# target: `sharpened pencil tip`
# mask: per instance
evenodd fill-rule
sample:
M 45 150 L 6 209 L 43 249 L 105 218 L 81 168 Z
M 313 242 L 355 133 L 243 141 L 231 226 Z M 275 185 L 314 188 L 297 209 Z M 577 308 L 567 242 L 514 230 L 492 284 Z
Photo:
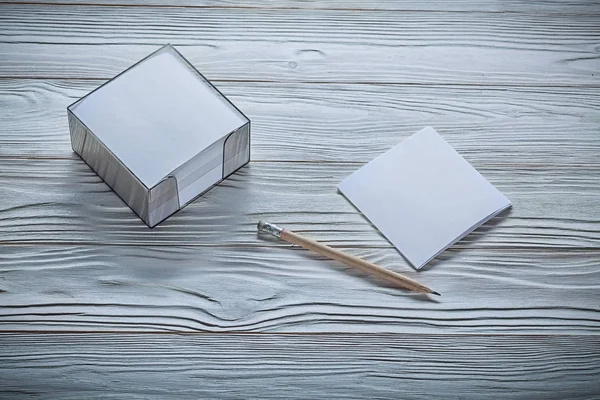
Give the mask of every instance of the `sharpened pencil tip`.
M 439 292 L 433 291 L 430 293 L 438 296 L 442 296 L 441 295 Z

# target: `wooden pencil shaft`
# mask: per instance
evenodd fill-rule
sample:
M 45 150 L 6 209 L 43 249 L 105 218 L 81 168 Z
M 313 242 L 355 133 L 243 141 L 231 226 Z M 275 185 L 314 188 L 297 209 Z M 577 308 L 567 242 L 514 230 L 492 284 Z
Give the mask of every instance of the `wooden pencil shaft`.
M 315 252 L 324 256 L 338 261 L 361 270 L 365 272 L 402 287 L 413 291 L 427 293 L 433 293 L 433 291 L 425 286 L 409 278 L 359 258 L 335 249 L 311 239 L 299 235 L 289 230 L 283 229 L 280 234 L 280 238 L 288 242 L 302 247 Z

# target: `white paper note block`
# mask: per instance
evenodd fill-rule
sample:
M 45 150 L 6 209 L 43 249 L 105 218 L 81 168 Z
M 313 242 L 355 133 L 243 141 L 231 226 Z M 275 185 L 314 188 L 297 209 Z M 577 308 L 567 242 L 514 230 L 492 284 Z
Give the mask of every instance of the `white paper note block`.
M 510 201 L 482 176 L 464 159 L 430 126 L 413 135 L 359 169 L 339 184 L 338 188 L 383 234 L 415 268 L 419 269 L 444 250 L 511 205 Z
M 168 44 L 68 107 L 69 125 L 73 149 L 131 208 L 148 226 L 153 227 L 247 163 L 250 158 L 250 121 L 194 68 L 180 53 Z

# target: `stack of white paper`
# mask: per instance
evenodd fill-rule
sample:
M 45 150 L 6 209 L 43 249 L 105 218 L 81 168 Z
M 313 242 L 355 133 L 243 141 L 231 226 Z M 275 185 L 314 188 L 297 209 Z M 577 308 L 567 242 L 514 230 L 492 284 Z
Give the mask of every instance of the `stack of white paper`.
M 250 121 L 214 87 L 180 54 L 168 44 L 161 48 L 110 81 L 68 107 L 69 124 L 73 149 L 140 217 L 148 226 L 153 227 L 247 163 L 250 158 Z
M 444 250 L 494 216 L 512 205 L 510 201 L 483 177 L 465 160 L 430 126 L 413 135 L 353 173 L 337 187 L 383 234 L 408 260 L 418 270 Z

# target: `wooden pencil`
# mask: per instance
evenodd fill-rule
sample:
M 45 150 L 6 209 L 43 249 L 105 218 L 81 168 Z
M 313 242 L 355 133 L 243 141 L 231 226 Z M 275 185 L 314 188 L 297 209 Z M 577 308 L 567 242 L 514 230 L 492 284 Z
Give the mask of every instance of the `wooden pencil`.
M 440 295 L 440 294 L 421 284 L 405 276 L 354 256 L 335 249 L 311 239 L 304 237 L 286 229 L 281 228 L 276 225 L 267 222 L 259 221 L 258 226 L 258 231 L 268 233 L 289 243 L 294 244 L 317 253 L 328 258 L 338 261 L 386 281 L 409 290 L 421 293 Z

